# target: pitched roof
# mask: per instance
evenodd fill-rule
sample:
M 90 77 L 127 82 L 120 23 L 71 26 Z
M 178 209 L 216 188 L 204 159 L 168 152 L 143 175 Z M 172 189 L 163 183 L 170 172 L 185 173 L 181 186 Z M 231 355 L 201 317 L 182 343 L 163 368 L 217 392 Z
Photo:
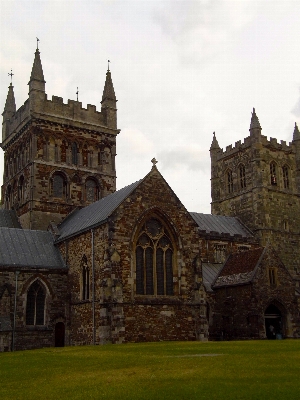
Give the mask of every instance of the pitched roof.
M 212 287 L 211 286 L 214 281 L 221 270 L 223 266 L 222 264 L 202 263 L 202 273 L 203 283 L 207 291 L 212 291 Z
M 14 210 L 0 209 L 0 227 L 16 228 L 20 228 L 21 230 L 21 226 L 19 222 L 15 211 Z
M 245 251 L 238 253 L 234 253 L 229 256 L 225 263 L 216 280 L 213 284 L 213 288 L 225 286 L 229 286 L 241 284 L 249 283 L 254 275 L 256 267 L 259 263 L 262 256 L 264 252 L 265 248 L 258 248 L 251 250 Z
M 0 232 L 1 241 L 0 242 L 0 268 L 3 266 L 11 266 L 28 268 L 66 268 L 59 251 L 55 246 L 53 242 L 53 238 L 50 232 L 44 231 L 38 231 L 1 227 Z
M 236 235 L 240 235 L 244 238 L 254 238 L 253 233 L 244 225 L 241 222 L 238 218 L 234 217 L 215 215 L 198 213 L 194 212 L 190 212 L 190 214 L 199 227 L 199 230 L 204 231 L 208 234 L 214 234 L 212 233 L 222 234 L 226 234 L 232 236 Z
M 76 235 L 94 227 L 104 222 L 113 212 L 131 193 L 141 182 L 143 179 L 138 181 L 115 192 L 81 209 L 78 209 L 68 215 L 58 227 L 60 235 L 55 242 L 58 242 L 69 237 Z

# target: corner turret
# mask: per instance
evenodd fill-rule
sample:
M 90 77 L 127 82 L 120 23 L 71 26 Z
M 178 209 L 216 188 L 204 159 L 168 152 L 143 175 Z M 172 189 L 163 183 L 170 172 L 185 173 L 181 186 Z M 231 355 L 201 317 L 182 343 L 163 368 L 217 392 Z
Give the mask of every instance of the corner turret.
M 12 84 L 11 82 L 8 88 L 8 92 L 6 101 L 3 113 L 2 114 L 3 118 L 2 135 L 2 140 L 3 142 L 8 135 L 9 126 L 9 122 L 12 117 L 15 113 L 16 111 L 16 107 L 14 93 Z
M 111 73 L 109 69 L 108 69 L 106 74 L 106 78 L 101 104 L 101 111 L 104 114 L 107 127 L 114 129 L 117 129 L 117 113 L 116 102 L 117 102 L 114 89 L 113 84 L 111 77 Z

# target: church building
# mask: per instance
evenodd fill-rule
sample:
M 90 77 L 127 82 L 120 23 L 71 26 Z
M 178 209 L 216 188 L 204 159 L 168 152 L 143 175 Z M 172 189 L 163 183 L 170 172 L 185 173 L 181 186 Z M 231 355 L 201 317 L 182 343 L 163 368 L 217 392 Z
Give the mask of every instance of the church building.
M 116 191 L 116 139 L 120 131 L 117 126 L 117 102 L 110 70 L 106 74 L 100 112 L 93 104 L 84 109 L 79 101 L 69 100 L 65 105 L 61 97 L 47 98 L 40 53 L 37 48 L 29 82 L 29 97 L 20 108 L 16 108 L 13 87 L 10 83 L 3 113 L 2 144 L 5 156 L 0 217 L 0 352 L 55 346 L 174 340 L 220 340 L 262 338 L 296 338 L 300 336 L 299 240 L 300 150 L 300 134 L 296 125 L 292 144 L 288 144 L 262 136 L 258 118 L 253 110 L 250 128 L 250 136 L 223 151 L 219 146 L 215 134 L 211 147 L 212 214 L 188 212 L 161 174 L 154 158 L 149 173 L 138 181 Z

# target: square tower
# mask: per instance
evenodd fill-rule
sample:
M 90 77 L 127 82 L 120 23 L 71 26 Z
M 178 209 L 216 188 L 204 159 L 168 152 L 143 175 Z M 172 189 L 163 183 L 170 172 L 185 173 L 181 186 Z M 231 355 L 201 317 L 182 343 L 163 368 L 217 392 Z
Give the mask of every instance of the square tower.
M 15 209 L 23 228 L 36 229 L 46 229 L 51 221 L 58 223 L 75 208 L 83 207 L 116 190 L 116 173 L 115 166 L 117 126 L 116 98 L 110 72 L 108 68 L 101 104 L 101 111 L 96 111 L 96 106 L 88 104 L 86 110 L 80 101 L 69 100 L 65 105 L 61 97 L 54 96 L 49 101 L 45 92 L 45 82 L 39 50 L 37 48 L 29 82 L 29 97 L 20 108 L 16 110 L 13 86 L 10 84 L 3 114 L 2 141 L 1 146 L 5 153 L 3 184 L 2 189 L 2 202 L 5 209 Z
M 293 272 L 299 267 L 300 249 L 299 229 L 300 223 L 300 205 L 299 196 L 300 192 L 299 179 L 300 134 L 296 124 L 295 127 L 293 141 L 288 145 L 283 140 L 279 143 L 273 138 L 268 139 L 261 134 L 261 127 L 254 108 L 253 110 L 250 127 L 250 136 L 246 137 L 243 143 L 240 141 L 236 142 L 234 147 L 229 145 L 224 152 L 219 145 L 215 135 L 210 149 L 211 159 L 211 194 L 212 198 L 211 209 L 213 214 L 236 216 L 253 231 L 263 247 L 269 242 L 278 252 L 285 265 Z

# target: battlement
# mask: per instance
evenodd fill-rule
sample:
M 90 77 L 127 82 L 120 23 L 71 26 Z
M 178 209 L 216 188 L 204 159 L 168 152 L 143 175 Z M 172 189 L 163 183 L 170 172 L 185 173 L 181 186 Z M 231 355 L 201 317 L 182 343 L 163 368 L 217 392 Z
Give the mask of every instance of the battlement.
M 95 105 L 88 104 L 86 109 L 82 107 L 82 102 L 77 101 L 73 100 L 68 100 L 67 104 L 64 103 L 62 97 L 52 96 L 52 100 L 48 100 L 46 95 L 45 101 L 40 106 L 42 113 L 46 115 L 56 116 L 56 117 L 89 124 L 99 126 L 105 126 L 105 120 L 104 115 L 101 111 L 97 111 Z
M 261 143 L 263 147 L 267 147 L 276 150 L 286 151 L 289 152 L 294 150 L 293 143 L 289 142 L 287 145 L 286 141 L 282 140 L 279 143 L 276 138 L 271 137 L 269 139 L 265 136 L 260 134 L 259 137 L 251 135 L 245 138 L 243 142 L 240 140 L 236 142 L 234 146 L 231 144 L 226 146 L 226 150 L 220 149 L 218 152 L 218 158 L 222 158 L 230 156 L 234 154 L 238 151 L 240 151 L 252 146 L 256 143 Z
M 97 111 L 95 105 L 88 104 L 86 109 L 82 107 L 82 102 L 72 100 L 68 100 L 67 104 L 63 103 L 63 98 L 58 96 L 52 96 L 52 100 L 48 100 L 46 94 L 44 94 L 44 99 L 39 99 L 39 101 L 32 103 L 29 97 L 10 119 L 5 137 L 3 137 L 3 143 L 10 139 L 29 121 L 30 117 L 39 115 L 42 118 L 48 119 L 53 119 L 57 122 L 68 123 L 72 125 L 84 124 L 90 128 L 88 129 L 96 129 L 100 127 L 108 127 L 105 123 L 105 116 L 103 112 Z

